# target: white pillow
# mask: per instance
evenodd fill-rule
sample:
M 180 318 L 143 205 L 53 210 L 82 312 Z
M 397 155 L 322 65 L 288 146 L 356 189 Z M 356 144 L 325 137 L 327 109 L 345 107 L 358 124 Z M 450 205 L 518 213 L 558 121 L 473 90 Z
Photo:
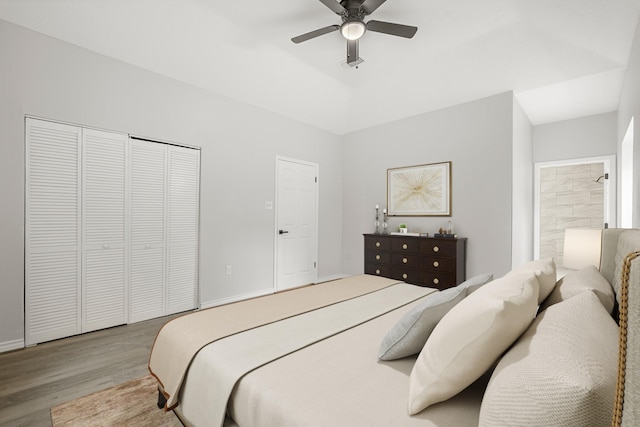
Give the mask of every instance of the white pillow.
M 540 289 L 539 291 L 538 304 L 542 303 L 553 290 L 557 281 L 557 271 L 555 263 L 552 258 L 546 258 L 527 262 L 510 271 L 507 275 L 522 271 L 531 271 L 535 274 L 539 284 Z
M 433 404 L 449 399 L 470 385 L 492 366 L 503 352 L 517 339 L 533 320 L 538 306 L 539 284 L 533 272 L 524 270 L 491 282 L 477 290 L 459 303 L 446 314 L 435 328 L 418 357 L 410 376 L 409 404 L 408 409 L 411 415 L 416 414 Z
M 480 412 L 479 425 L 488 427 L 511 426 L 579 427 L 588 426 L 606 426 L 611 424 L 616 387 L 618 352 L 618 330 L 616 323 L 591 291 L 586 291 L 550 307 L 540 314 L 523 335 L 503 357 L 492 374 L 483 398 Z
M 384 337 L 379 350 L 378 360 L 393 360 L 416 354 L 420 352 L 432 331 L 443 316 L 466 296 L 466 289 L 458 286 L 430 294 L 420 303 L 403 316 Z
M 592 264 L 579 270 L 572 271 L 559 280 L 550 295 L 545 299 L 540 307 L 539 312 L 541 312 L 552 305 L 568 299 L 584 291 L 589 290 L 593 291 L 608 312 L 612 313 L 615 303 L 615 294 L 612 286 Z
M 484 273 L 474 276 L 455 287 L 449 288 L 442 291 L 428 295 L 425 300 L 405 314 L 384 337 L 379 350 L 378 359 L 388 361 L 410 356 L 420 352 L 434 328 L 441 319 L 448 311 L 465 297 L 493 279 L 493 275 Z

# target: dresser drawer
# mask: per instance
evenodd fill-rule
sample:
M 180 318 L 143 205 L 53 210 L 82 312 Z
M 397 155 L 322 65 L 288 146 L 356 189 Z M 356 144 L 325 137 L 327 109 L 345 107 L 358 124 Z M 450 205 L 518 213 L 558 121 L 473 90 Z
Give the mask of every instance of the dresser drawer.
M 409 268 L 391 267 L 391 278 L 399 280 L 412 284 L 421 284 L 421 273 L 419 270 L 407 269 Z
M 420 253 L 426 255 L 432 255 L 436 254 L 442 256 L 456 256 L 457 248 L 457 244 L 456 240 L 452 239 L 431 239 L 420 242 Z
M 391 263 L 391 253 L 387 252 L 383 252 L 372 250 L 367 250 L 365 253 L 365 262 L 370 263 L 382 263 L 387 264 Z
M 421 268 L 427 270 L 443 272 L 454 273 L 456 270 L 457 264 L 456 259 L 451 257 L 431 256 L 423 256 L 421 259 Z
M 420 253 L 420 240 L 417 238 L 394 238 L 391 242 L 391 250 L 395 252 L 404 253 Z
M 380 276 L 387 277 L 391 277 L 391 273 L 390 268 L 388 265 L 382 265 L 378 264 L 366 263 L 365 266 L 365 274 L 375 275 Z
M 420 256 L 416 254 L 402 254 L 392 253 L 391 258 L 391 264 L 396 267 L 400 267 L 420 268 Z
M 441 290 L 452 287 L 457 285 L 456 280 L 455 274 L 451 273 L 446 273 L 423 271 L 421 277 L 421 282 L 424 286 L 436 288 Z
M 389 237 L 377 236 L 372 236 L 365 239 L 365 249 L 367 250 L 371 249 L 386 250 L 391 250 L 391 240 Z

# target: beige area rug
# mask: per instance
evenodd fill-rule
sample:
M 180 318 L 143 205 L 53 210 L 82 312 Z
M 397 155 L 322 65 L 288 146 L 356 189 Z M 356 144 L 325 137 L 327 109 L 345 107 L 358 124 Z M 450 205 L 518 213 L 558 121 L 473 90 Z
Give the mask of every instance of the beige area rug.
M 56 406 L 51 409 L 52 423 L 54 427 L 67 426 L 183 426 L 173 412 L 165 412 L 156 406 L 157 398 L 157 382 L 150 374 L 107 389 Z

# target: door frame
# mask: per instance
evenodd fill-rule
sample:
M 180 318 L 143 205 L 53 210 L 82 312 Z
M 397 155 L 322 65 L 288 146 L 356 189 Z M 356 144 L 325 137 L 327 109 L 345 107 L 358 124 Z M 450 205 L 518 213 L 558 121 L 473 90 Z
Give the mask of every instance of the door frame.
M 534 259 L 540 258 L 540 181 L 541 169 L 549 167 L 556 167 L 595 163 L 604 163 L 604 172 L 609 174 L 609 179 L 605 183 L 604 206 L 605 204 L 604 221 L 611 228 L 616 227 L 616 182 L 617 178 L 616 171 L 616 155 L 609 155 L 607 156 L 602 156 L 543 162 L 538 162 L 534 164 L 534 211 L 533 215 L 534 221 Z
M 319 233 L 318 225 L 319 223 L 319 186 L 320 182 L 319 173 L 319 164 L 312 162 L 302 160 L 278 155 L 275 156 L 275 186 L 274 190 L 275 196 L 273 238 L 274 243 L 273 266 L 273 285 L 274 293 L 283 290 L 279 287 L 278 278 L 278 248 L 279 242 L 278 235 L 279 213 L 279 165 L 281 161 L 292 162 L 314 167 L 317 181 L 315 196 L 315 213 L 314 236 L 315 243 L 314 252 L 316 260 L 316 267 L 314 271 L 312 283 L 316 283 L 318 278 L 318 259 Z

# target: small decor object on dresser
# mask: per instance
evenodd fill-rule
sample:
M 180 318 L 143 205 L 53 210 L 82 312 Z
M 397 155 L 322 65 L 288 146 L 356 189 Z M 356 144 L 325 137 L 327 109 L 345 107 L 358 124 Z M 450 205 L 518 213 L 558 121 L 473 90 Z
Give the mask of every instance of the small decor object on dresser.
M 388 215 L 393 216 L 451 216 L 451 162 L 439 163 L 388 169 L 387 174 Z
M 455 286 L 463 282 L 466 278 L 466 238 L 446 238 L 424 237 L 396 234 L 386 235 L 364 234 L 365 261 L 364 270 L 366 274 L 376 275 L 404 281 L 411 284 L 442 289 Z

